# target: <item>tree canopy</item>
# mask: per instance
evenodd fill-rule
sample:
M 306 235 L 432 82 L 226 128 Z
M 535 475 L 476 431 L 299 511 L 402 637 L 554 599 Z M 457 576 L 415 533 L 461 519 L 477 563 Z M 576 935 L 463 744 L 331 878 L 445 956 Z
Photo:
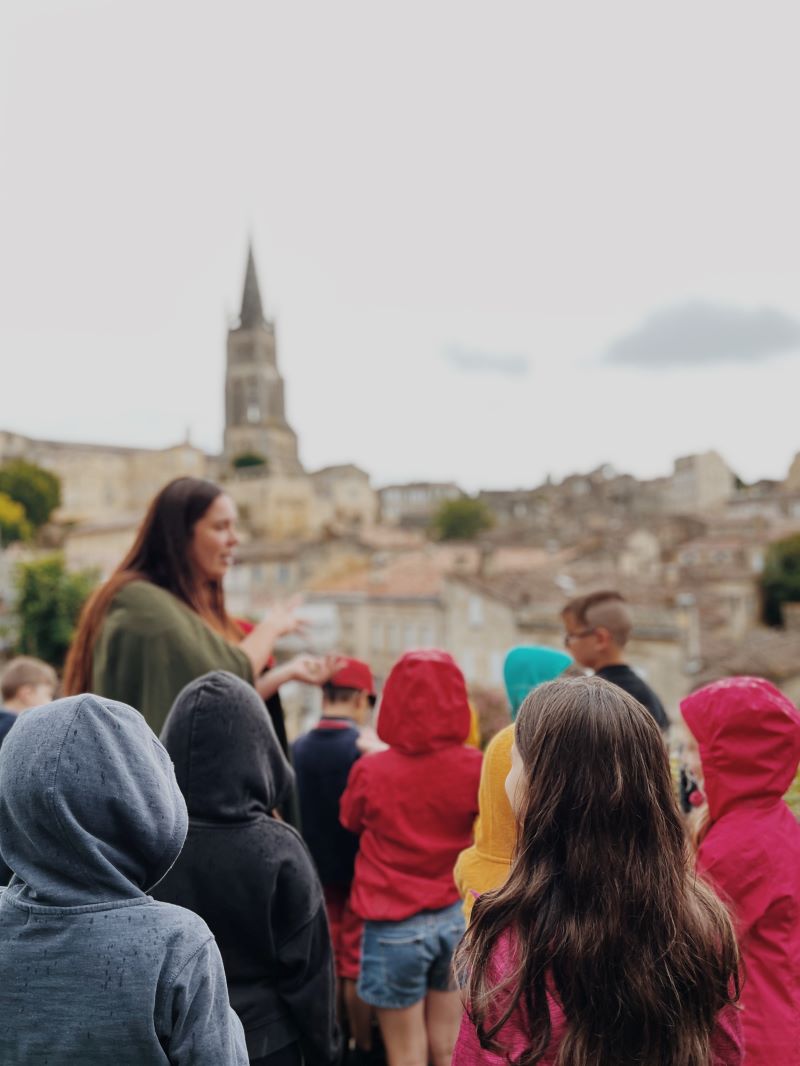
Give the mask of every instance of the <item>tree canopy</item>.
M 0 491 L 23 506 L 27 520 L 35 531 L 48 521 L 53 510 L 61 504 L 61 481 L 53 473 L 23 459 L 16 459 L 5 463 L 0 469 Z
M 790 602 L 800 602 L 800 533 L 771 544 L 767 551 L 761 581 L 763 601 L 763 617 L 766 624 L 774 626 L 782 625 L 783 618 L 783 604 Z
M 268 467 L 268 461 L 263 455 L 253 452 L 245 452 L 233 457 L 232 464 L 235 469 L 243 469 L 253 467 Z
M 22 505 L 4 492 L 0 492 L 0 547 L 5 546 L 15 541 L 28 539 L 31 534 L 31 528 L 26 516 L 25 509 Z
M 445 501 L 439 506 L 432 520 L 432 529 L 438 540 L 471 540 L 492 525 L 493 519 L 490 510 L 482 500 L 468 497 Z
M 96 575 L 89 571 L 69 572 L 61 554 L 53 554 L 20 565 L 17 574 L 17 594 L 16 611 L 18 619 L 18 652 L 43 659 L 57 669 L 61 669 L 73 637 L 79 614 L 96 581 Z

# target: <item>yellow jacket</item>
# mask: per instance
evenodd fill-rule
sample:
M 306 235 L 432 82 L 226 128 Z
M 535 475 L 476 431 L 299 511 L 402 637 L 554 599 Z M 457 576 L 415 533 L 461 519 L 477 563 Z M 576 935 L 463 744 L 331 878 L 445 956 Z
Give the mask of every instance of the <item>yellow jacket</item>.
M 476 893 L 480 894 L 503 885 L 509 873 L 516 836 L 516 824 L 514 815 L 505 792 L 505 780 L 511 767 L 511 750 L 514 738 L 514 725 L 510 724 L 498 733 L 487 746 L 484 756 L 479 789 L 479 813 L 474 826 L 474 844 L 460 853 L 454 871 L 454 879 L 464 902 L 464 913 L 469 920 Z

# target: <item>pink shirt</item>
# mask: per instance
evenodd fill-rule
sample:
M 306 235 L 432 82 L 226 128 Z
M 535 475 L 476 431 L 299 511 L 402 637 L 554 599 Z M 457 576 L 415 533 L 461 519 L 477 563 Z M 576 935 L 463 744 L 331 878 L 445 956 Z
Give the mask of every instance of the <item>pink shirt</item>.
M 482 1049 L 475 1029 L 465 1010 L 450 1066 L 508 1066 L 508 1058 L 517 1059 L 529 1044 L 522 1008 L 518 1006 L 496 1038 L 507 1050 L 504 1056 Z M 720 1012 L 712 1038 L 710 1066 L 743 1066 L 744 1056 L 740 1015 L 735 1008 L 729 1007 Z M 538 1066 L 554 1066 L 559 1046 L 565 1034 L 567 1024 L 565 1015 L 555 996 L 547 992 L 552 1030 L 550 1043 Z M 497 980 L 510 967 L 510 936 L 506 933 L 498 943 L 492 962 Z

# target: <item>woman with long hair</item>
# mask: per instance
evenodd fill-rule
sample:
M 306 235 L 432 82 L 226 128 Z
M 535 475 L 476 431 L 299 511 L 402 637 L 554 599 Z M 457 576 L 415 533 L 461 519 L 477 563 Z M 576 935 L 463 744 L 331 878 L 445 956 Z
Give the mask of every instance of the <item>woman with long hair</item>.
M 176 696 L 187 683 L 214 669 L 224 669 L 254 684 L 263 699 L 270 699 L 284 681 L 299 680 L 314 684 L 325 682 L 333 664 L 313 656 L 299 656 L 278 668 L 268 669 L 274 645 L 278 638 L 299 628 L 291 605 L 278 606 L 249 632 L 226 612 L 223 581 L 238 542 L 236 506 L 215 482 L 184 476 L 168 483 L 153 499 L 131 548 L 109 579 L 94 592 L 83 609 L 66 664 L 63 688 L 66 695 L 90 691 L 137 707 L 157 734 Z
M 511 1063 L 527 1066 L 736 1066 L 743 1062 L 738 1011 L 738 954 L 731 920 L 723 905 L 695 875 L 671 780 L 667 753 L 658 727 L 645 709 L 624 691 L 600 678 L 556 680 L 534 689 L 517 716 L 507 792 L 518 821 L 518 837 L 512 870 L 504 886 L 477 899 L 457 960 L 466 1005 L 452 1066 Z

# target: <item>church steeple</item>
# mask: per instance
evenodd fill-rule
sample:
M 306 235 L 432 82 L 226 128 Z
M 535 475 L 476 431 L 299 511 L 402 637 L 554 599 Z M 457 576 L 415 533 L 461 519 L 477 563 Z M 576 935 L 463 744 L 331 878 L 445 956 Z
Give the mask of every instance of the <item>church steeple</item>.
M 228 332 L 226 371 L 224 457 L 231 466 L 242 456 L 257 457 L 263 460 L 264 473 L 293 475 L 300 474 L 304 471 L 299 461 L 297 438 L 286 419 L 283 380 L 278 369 L 276 357 L 276 339 L 274 323 L 265 318 L 257 277 L 253 249 L 249 243 L 240 319 Z
M 246 329 L 255 328 L 264 324 L 265 320 L 264 316 L 252 247 L 252 243 L 248 244 L 248 256 L 240 316 L 240 328 Z

